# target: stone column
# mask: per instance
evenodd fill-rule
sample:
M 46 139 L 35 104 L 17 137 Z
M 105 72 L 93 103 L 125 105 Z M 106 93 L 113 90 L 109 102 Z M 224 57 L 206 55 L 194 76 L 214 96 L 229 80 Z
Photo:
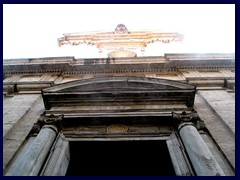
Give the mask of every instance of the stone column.
M 39 175 L 39 173 L 43 165 L 45 160 L 47 157 L 56 137 L 59 131 L 58 124 L 59 117 L 57 118 L 53 116 L 49 117 L 41 116 L 39 119 L 38 124 L 42 125 L 41 126 L 41 129 L 39 133 L 32 143 L 26 151 L 22 156 L 18 162 L 18 164 L 14 164 L 13 167 L 15 168 L 10 168 L 8 172 L 7 171 L 6 176 L 35 176 Z M 62 115 L 60 118 L 62 119 Z
M 67 171 L 70 159 L 70 151 L 69 142 L 66 140 L 65 139 L 63 134 L 61 133 L 59 133 L 59 135 L 56 140 L 55 142 L 56 142 L 53 146 L 51 154 L 48 159 L 40 175 L 43 176 L 65 176 L 65 175 Z
M 184 112 L 181 114 L 176 114 L 176 113 L 172 116 L 174 117 L 180 121 L 180 125 L 178 127 L 178 131 L 181 139 L 188 155 L 194 169 L 197 176 L 223 176 L 225 175 L 222 170 L 218 163 L 215 159 L 211 152 L 197 130 L 197 125 L 198 127 L 202 123 L 197 115 L 196 111 L 189 113 Z

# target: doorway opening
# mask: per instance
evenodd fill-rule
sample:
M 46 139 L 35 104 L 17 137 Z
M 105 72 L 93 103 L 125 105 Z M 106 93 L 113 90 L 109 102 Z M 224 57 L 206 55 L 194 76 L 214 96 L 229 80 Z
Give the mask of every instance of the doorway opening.
M 165 140 L 141 140 L 137 141 L 70 141 L 70 161 L 66 175 L 67 176 L 175 176 L 174 170 L 169 153 L 166 142 Z

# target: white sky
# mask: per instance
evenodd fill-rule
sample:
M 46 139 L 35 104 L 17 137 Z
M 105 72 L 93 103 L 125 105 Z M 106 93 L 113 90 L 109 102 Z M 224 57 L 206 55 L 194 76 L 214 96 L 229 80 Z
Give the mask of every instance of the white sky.
M 145 4 L 136 4 L 94 5 L 78 4 L 73 5 L 67 4 L 60 5 L 52 4 L 27 5 L 21 4 L 17 5 L 3 4 L 3 59 L 14 58 L 25 58 L 48 57 L 63 56 L 90 57 L 86 53 L 87 51 L 91 53 L 96 50 L 88 48 L 83 50 L 71 48 L 59 48 L 57 42 L 57 38 L 62 37 L 64 33 L 80 32 L 109 30 L 113 32 L 117 24 L 122 23 L 130 30 L 140 29 L 167 30 L 174 32 L 178 32 L 184 35 L 184 41 L 173 49 L 163 48 L 164 52 L 179 53 L 235 53 L 235 4 L 199 4 L 187 5 L 181 4 L 175 5 L 169 4 L 155 4 L 151 5 Z

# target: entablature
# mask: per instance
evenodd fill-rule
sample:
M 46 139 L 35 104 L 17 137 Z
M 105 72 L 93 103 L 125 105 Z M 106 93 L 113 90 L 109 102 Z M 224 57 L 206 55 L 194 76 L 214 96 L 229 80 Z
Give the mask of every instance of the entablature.
M 191 69 L 200 70 L 205 70 L 212 69 L 210 70 L 224 69 L 228 69 L 235 70 L 235 60 L 230 58 L 226 59 L 209 59 L 205 60 L 203 57 L 201 60 L 169 60 L 162 57 L 149 57 L 139 58 L 109 58 L 103 59 L 99 58 L 93 59 L 70 60 L 58 62 L 50 60 L 42 63 L 34 63 L 33 64 L 34 60 L 28 63 L 17 63 L 19 62 L 13 63 L 14 62 L 9 63 L 8 60 L 4 60 L 3 65 L 3 70 L 4 74 L 20 74 L 43 73 L 52 73 L 59 74 L 63 73 L 72 74 L 90 74 L 109 73 L 113 73 L 140 72 L 150 72 L 173 71 L 182 71 Z

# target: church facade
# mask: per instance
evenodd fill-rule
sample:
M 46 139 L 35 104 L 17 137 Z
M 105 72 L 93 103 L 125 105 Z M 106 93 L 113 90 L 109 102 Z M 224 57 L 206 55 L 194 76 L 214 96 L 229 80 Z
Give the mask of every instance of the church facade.
M 196 176 L 235 176 L 235 54 L 192 54 L 186 53 L 180 54 L 168 53 L 161 56 L 139 56 L 136 48 L 143 52 L 148 43 L 159 42 L 166 43 L 182 40 L 182 35 L 175 33 L 141 32 L 128 31 L 126 26 L 119 24 L 114 32 L 87 34 L 67 34 L 58 39 L 59 46 L 66 45 L 76 45 L 87 43 L 98 47 L 100 52 L 106 50 L 108 57 L 102 58 L 85 58 L 63 57 L 16 59 L 4 59 L 3 65 L 3 176 L 46 176 L 117 175 Z

